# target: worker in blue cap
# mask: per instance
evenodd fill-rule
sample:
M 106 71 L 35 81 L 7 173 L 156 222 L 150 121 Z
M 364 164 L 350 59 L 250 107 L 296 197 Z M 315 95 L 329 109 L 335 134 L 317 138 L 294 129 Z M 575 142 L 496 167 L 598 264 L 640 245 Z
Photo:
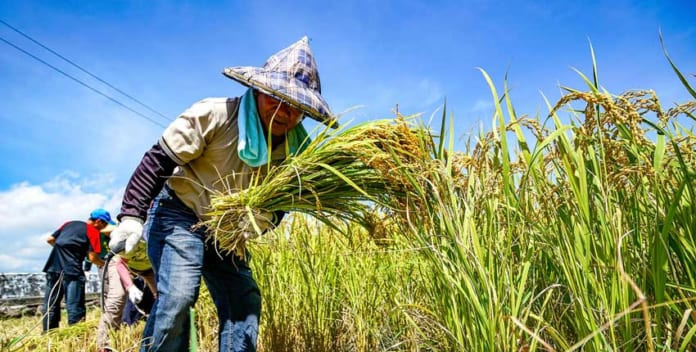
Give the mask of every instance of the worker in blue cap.
M 109 212 L 101 208 L 93 210 L 86 221 L 68 221 L 47 237 L 47 242 L 53 247 L 43 270 L 46 274 L 46 288 L 43 309 L 43 332 L 59 327 L 60 317 L 60 303 L 65 295 L 68 324 L 71 325 L 83 320 L 86 314 L 85 299 L 85 285 L 86 279 L 82 267 L 82 263 L 86 257 L 93 263 L 100 267 L 104 264 L 97 254 L 101 252 L 100 231 L 110 225 L 114 225 Z

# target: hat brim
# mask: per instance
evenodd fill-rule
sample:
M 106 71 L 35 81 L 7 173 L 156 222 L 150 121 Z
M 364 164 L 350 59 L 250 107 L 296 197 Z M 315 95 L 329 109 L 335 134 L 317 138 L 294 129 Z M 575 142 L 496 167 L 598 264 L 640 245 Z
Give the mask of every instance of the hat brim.
M 104 228 L 100 231 L 101 233 L 108 234 L 112 232 L 112 231 L 116 229 L 116 223 L 115 223 L 112 221 Z
M 261 91 L 282 100 L 303 111 L 311 118 L 333 128 L 338 128 L 339 125 L 335 117 L 331 113 L 327 103 L 324 101 L 323 97 L 314 90 L 303 87 L 299 84 L 276 84 L 277 80 L 273 80 L 270 73 L 261 68 L 253 67 L 229 67 L 224 69 L 223 74 L 241 84 Z M 297 97 L 304 97 L 304 101 L 300 101 Z

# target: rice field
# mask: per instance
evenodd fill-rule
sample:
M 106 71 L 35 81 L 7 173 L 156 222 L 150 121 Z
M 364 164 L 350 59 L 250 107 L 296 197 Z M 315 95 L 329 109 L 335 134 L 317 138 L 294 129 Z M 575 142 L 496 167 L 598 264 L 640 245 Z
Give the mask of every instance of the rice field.
M 696 183 L 696 92 L 675 66 L 675 71 L 694 100 L 665 108 L 653 91 L 630 91 L 615 95 L 602 90 L 594 74 L 582 90 L 568 89 L 560 101 L 548 104 L 548 116 L 528 117 L 517 114 L 505 83 L 500 93 L 486 73 L 495 107 L 494 128 L 470 139 L 463 150 L 453 150 L 456 134 L 445 111 L 439 129 L 432 132 L 419 118 L 399 116 L 320 135 L 308 150 L 316 157 L 301 155 L 269 173 L 276 176 L 241 194 L 220 194 L 211 228 L 215 229 L 222 250 L 250 250 L 252 265 L 264 299 L 258 348 L 262 351 L 688 351 L 696 349 L 696 210 L 694 206 Z M 62 350 L 94 350 L 98 312 L 92 310 L 84 323 L 40 336 L 40 316 L 0 322 L 0 342 L 7 351 Z M 247 243 L 226 225 L 259 211 L 293 211 L 274 232 Z M 217 351 L 215 309 L 205 289 L 196 306 L 199 351 Z M 122 351 L 136 351 L 141 325 L 114 332 L 115 347 Z

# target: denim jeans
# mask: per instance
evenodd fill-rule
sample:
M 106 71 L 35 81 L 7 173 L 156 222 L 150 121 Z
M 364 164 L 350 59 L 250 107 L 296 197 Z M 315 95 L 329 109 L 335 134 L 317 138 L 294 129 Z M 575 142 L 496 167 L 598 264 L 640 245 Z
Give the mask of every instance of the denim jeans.
M 85 283 L 86 279 L 83 275 L 77 276 L 71 276 L 50 272 L 46 274 L 46 287 L 43 308 L 43 332 L 59 327 L 61 315 L 61 302 L 64 295 L 66 299 L 66 308 L 68 315 L 68 324 L 71 325 L 81 321 L 85 318 L 86 313 L 85 300 Z
M 148 243 L 148 254 L 156 275 L 158 297 L 151 311 L 144 330 L 141 351 L 187 351 L 190 331 L 189 312 L 198 298 L 201 276 L 205 281 L 216 307 L 219 321 L 219 351 L 255 351 L 261 307 L 261 299 L 260 292 L 246 261 L 232 255 L 220 255 L 211 244 L 206 242 L 205 228 L 194 228 L 200 219 L 175 196 L 166 185 L 150 207 L 145 233 Z

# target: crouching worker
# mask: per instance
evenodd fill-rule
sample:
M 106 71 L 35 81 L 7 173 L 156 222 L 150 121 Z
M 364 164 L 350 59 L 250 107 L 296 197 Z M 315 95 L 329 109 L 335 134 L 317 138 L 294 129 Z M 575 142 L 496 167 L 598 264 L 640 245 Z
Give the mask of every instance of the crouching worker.
M 261 307 L 261 297 L 246 258 L 217 253 L 204 228 L 196 226 L 210 210 L 211 195 L 248 188 L 252 174 L 266 170 L 268 160 L 279 161 L 300 149 L 307 133 L 300 123 L 306 115 L 331 125 L 335 120 L 321 95 L 320 81 L 315 62 L 306 37 L 269 58 L 263 67 L 235 67 L 226 69 L 223 74 L 251 88 L 239 98 L 208 98 L 194 104 L 167 127 L 159 140 L 144 156 L 127 185 L 119 218 L 121 222 L 112 237 L 118 232 L 127 233 L 126 252 L 130 243 L 137 243 L 142 235 L 144 219 L 148 219 L 145 231 L 149 256 L 156 274 L 158 297 L 147 320 L 140 351 L 186 351 L 190 329 L 189 310 L 198 298 L 201 276 L 205 280 L 217 310 L 219 321 L 219 351 L 255 351 Z M 262 228 L 274 227 L 269 217 L 259 215 L 255 222 Z M 282 218 L 282 212 L 273 217 Z
M 111 350 L 109 338 L 109 332 L 120 328 L 122 321 L 122 315 L 127 299 L 136 305 L 142 300 L 143 292 L 134 285 L 131 275 L 136 275 L 142 277 L 150 291 L 156 294 L 155 278 L 153 270 L 147 255 L 146 242 L 140 241 L 127 253 L 116 254 L 104 267 L 103 306 L 98 328 L 97 345 L 100 351 L 107 351 Z M 111 241 L 117 242 L 121 240 L 117 234 L 112 234 Z
M 133 280 L 133 284 L 143 293 L 141 303 L 134 304 L 132 300 L 127 300 L 122 315 L 122 324 L 129 326 L 136 324 L 141 320 L 145 320 L 149 314 L 154 303 L 155 297 L 151 290 L 140 276 L 136 276 Z

